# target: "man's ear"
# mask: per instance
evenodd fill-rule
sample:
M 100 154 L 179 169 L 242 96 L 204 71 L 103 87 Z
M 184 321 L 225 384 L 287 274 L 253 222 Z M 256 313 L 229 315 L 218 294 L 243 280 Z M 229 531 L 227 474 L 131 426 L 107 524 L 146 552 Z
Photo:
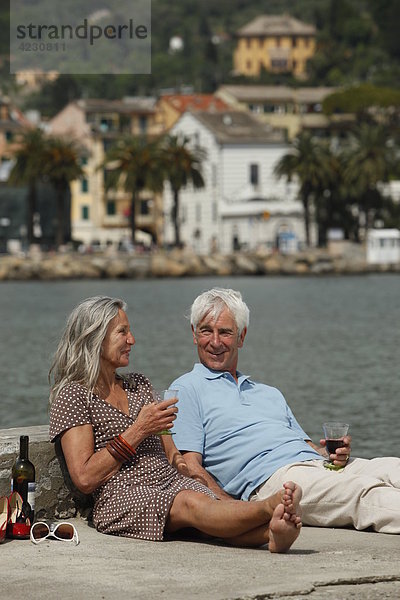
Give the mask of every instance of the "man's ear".
M 239 337 L 238 346 L 240 349 L 243 346 L 245 337 L 247 333 L 247 328 L 245 327 L 242 331 Z
M 191 325 L 192 332 L 194 344 L 197 345 L 197 343 L 195 331 L 193 325 Z

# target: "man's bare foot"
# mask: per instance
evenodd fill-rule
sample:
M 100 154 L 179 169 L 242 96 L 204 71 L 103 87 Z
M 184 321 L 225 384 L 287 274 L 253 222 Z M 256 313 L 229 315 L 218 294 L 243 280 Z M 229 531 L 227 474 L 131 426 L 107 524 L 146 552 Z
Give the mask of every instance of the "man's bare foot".
M 289 515 L 289 513 L 286 513 L 284 504 L 279 504 L 275 509 L 269 524 L 269 551 L 273 553 L 282 553 L 288 551 L 289 549 L 300 534 L 301 524 L 301 519 L 297 516 L 295 520 L 293 520 L 294 514 Z
M 302 488 L 292 481 L 288 481 L 283 484 L 284 490 L 282 497 L 282 503 L 285 509 L 284 514 L 284 519 L 289 520 L 296 524 L 301 523 L 301 515 L 300 502 L 302 495 Z

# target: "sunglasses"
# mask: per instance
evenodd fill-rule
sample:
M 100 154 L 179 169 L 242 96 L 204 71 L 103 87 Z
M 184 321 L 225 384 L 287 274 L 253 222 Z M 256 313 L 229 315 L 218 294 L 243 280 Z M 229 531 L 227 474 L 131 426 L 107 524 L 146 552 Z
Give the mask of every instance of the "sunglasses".
M 79 544 L 78 532 L 73 524 L 67 522 L 53 523 L 48 524 L 44 522 L 36 522 L 31 526 L 30 533 L 30 538 L 33 544 L 37 544 L 47 539 L 54 539 L 62 541 L 70 541 L 75 543 L 75 545 Z

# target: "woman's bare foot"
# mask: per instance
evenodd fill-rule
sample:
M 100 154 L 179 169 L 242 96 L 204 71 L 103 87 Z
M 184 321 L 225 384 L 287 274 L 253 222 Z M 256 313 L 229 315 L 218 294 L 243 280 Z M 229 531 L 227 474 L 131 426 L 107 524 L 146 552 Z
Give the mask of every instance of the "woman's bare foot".
M 293 514 L 288 518 L 289 513 L 286 513 L 284 504 L 279 504 L 275 509 L 269 524 L 269 551 L 273 553 L 282 553 L 288 551 L 289 549 L 300 534 L 301 525 L 301 521 L 300 517 L 297 517 L 298 521 L 297 524 L 293 519 Z

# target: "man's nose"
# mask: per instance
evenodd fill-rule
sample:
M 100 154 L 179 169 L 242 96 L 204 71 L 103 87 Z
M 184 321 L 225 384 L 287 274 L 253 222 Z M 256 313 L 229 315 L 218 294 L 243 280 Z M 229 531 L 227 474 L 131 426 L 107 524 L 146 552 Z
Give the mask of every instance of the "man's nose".
M 134 345 L 135 343 L 135 338 L 133 334 L 131 333 L 130 332 L 127 339 L 127 343 L 131 345 Z
M 219 332 L 217 331 L 215 332 L 213 332 L 212 336 L 211 341 L 214 346 L 216 346 L 220 345 L 221 342 Z

